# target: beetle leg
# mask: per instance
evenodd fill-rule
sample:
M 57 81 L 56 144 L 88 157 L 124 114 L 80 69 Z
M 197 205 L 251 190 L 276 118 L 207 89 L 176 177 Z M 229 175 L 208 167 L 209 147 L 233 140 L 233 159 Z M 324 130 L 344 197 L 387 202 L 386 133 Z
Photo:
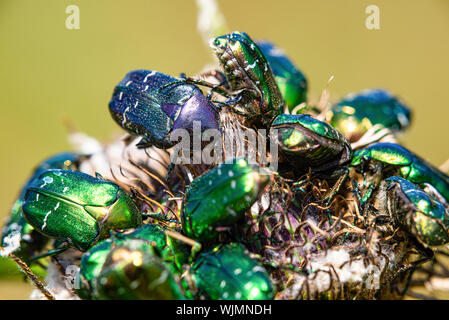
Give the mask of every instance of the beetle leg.
M 246 117 L 248 116 L 248 113 L 240 110 L 235 106 L 237 105 L 238 107 L 239 101 L 240 103 L 242 99 L 242 95 L 236 95 L 234 96 L 229 98 L 225 101 L 220 103 L 221 105 L 226 106 L 232 109 L 232 112 L 236 114 L 241 116 Z
M 199 74 L 198 77 L 203 78 L 212 77 L 219 81 L 219 84 L 212 88 L 209 92 L 206 99 L 210 100 L 210 99 L 217 88 L 224 88 L 229 91 L 229 84 L 227 80 L 225 75 L 221 72 L 217 70 L 211 70 L 213 71 L 209 71 Z
M 142 213 L 142 216 L 147 217 L 149 217 L 153 219 L 165 222 L 175 222 L 173 223 L 181 224 L 181 222 L 175 219 L 170 219 L 160 213 L 156 213 L 150 212 L 148 213 Z
M 354 179 L 350 182 L 352 182 L 353 192 L 353 194 L 359 203 L 360 205 L 362 201 L 362 193 L 359 186 L 358 182 Z
M 328 192 L 323 199 L 324 205 L 325 207 L 329 206 L 332 201 L 346 180 L 349 174 L 349 170 L 348 168 L 344 171 L 343 175 L 340 176 L 337 181 L 332 188 Z
M 227 81 L 223 82 L 223 81 L 219 84 L 218 85 L 199 79 L 194 79 L 189 77 L 185 79 L 185 83 L 189 83 L 206 87 L 211 88 L 211 91 L 215 92 L 227 98 L 228 98 L 232 95 L 223 87 L 223 84 Z
M 231 94 L 224 88 L 224 84 L 227 83 L 226 78 L 217 85 L 200 79 L 195 79 L 188 77 L 185 82 L 194 84 L 211 88 L 211 91 L 213 91 L 227 98 L 231 96 Z
M 223 107 L 227 107 L 232 108 L 232 104 L 230 104 L 226 102 L 216 100 L 212 100 L 210 101 L 216 104 L 218 104 L 218 108 L 221 109 Z
M 225 79 L 222 81 L 217 85 L 210 90 L 207 96 L 207 98 L 209 101 L 215 91 L 216 92 L 218 93 L 217 90 L 222 90 L 219 88 L 223 88 L 227 82 L 227 80 Z M 222 93 L 221 95 L 223 95 Z M 225 97 L 227 97 L 226 95 Z
M 47 252 L 37 256 L 32 257 L 31 260 L 33 262 L 37 260 L 39 260 L 46 257 L 49 257 L 60 254 L 61 253 L 70 248 L 72 247 L 68 245 L 65 246 L 62 246 L 62 247 L 47 251 Z
M 415 261 L 402 265 L 388 280 L 388 282 L 390 282 L 394 280 L 400 274 L 407 271 L 412 270 L 412 272 L 420 265 L 433 259 L 434 257 L 434 253 L 431 249 L 427 248 L 426 248 L 413 238 L 410 238 L 410 241 L 413 243 L 414 247 L 423 257 Z M 408 288 L 409 282 L 404 289 L 404 294 Z
M 221 101 L 212 100 L 211 102 L 218 104 L 218 108 L 220 109 L 223 107 L 227 107 L 232 109 L 232 112 L 240 116 L 246 117 L 247 115 L 248 114 L 241 111 L 240 111 L 233 106 L 236 104 L 236 99 L 230 98 L 223 102 Z
M 366 204 L 371 197 L 374 191 L 378 185 L 379 183 L 380 174 L 379 173 L 375 173 L 373 178 L 368 181 L 366 175 L 364 177 L 362 188 L 362 190 L 367 190 L 362 194 L 360 188 L 358 188 L 359 196 L 360 207 L 363 213 Z
M 181 80 L 172 82 L 165 85 L 158 90 L 162 90 L 170 86 L 174 85 L 183 84 L 181 83 L 193 84 L 202 86 L 210 88 L 215 92 L 227 98 L 231 96 L 231 94 L 223 87 L 222 86 L 213 84 L 204 80 L 199 79 L 195 79 L 188 77 L 185 78 Z
M 370 198 L 376 186 L 374 184 L 370 184 L 368 187 L 368 190 L 363 194 L 361 204 L 362 209 L 366 204 L 366 203 Z

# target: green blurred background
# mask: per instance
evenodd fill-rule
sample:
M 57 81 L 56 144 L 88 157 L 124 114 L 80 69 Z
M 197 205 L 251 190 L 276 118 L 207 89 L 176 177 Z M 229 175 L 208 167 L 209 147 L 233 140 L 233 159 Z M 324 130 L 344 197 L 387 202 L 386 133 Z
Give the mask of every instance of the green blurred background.
M 2 151 L 0 159 L 0 220 L 5 218 L 22 184 L 35 164 L 51 154 L 70 149 L 66 139 L 67 131 L 61 119 L 68 118 L 80 130 L 105 141 L 121 130 L 110 118 L 107 105 L 114 87 L 128 71 L 138 68 L 153 69 L 176 76 L 182 71 L 192 76 L 214 59 L 197 32 L 197 9 L 195 1 L 185 1 L 27 0 L 0 0 L 0 96 Z M 311 97 L 318 97 L 330 76 L 336 76 L 331 86 L 332 101 L 349 92 L 372 87 L 385 87 L 402 97 L 412 108 L 415 116 L 412 128 L 404 135 L 403 144 L 438 166 L 449 157 L 449 136 L 447 132 L 449 112 L 449 0 L 328 0 L 254 1 L 228 0 L 218 2 L 230 29 L 244 31 L 257 39 L 268 39 L 281 46 L 308 77 Z M 0 299 L 26 299 L 33 288 L 19 279 L 19 272 L 13 269 L 8 280 L 0 280 Z M 380 30 L 368 30 L 365 26 L 365 8 L 373 3 L 380 8 Z M 80 30 L 69 30 L 65 28 L 66 7 L 72 4 L 78 5 L 80 10 Z

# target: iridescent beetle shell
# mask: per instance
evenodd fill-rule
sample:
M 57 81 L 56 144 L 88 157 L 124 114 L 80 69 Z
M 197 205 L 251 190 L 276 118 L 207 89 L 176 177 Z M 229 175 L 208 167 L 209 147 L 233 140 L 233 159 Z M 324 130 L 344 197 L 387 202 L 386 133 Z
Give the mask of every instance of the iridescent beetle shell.
M 114 183 L 96 178 L 80 172 L 66 170 L 50 169 L 43 173 L 32 183 L 27 187 L 23 209 L 24 217 L 35 229 L 47 236 L 68 242 L 81 251 L 85 251 L 98 241 L 108 236 L 110 230 L 131 228 L 140 226 L 142 222 L 142 217 L 133 201 L 119 186 Z
M 190 248 L 180 241 L 172 238 L 165 233 L 162 226 L 155 224 L 145 224 L 130 233 L 124 234 L 117 234 L 117 238 L 122 239 L 138 239 L 148 241 L 152 244 L 157 252 L 163 260 L 174 267 L 174 271 L 181 272 L 184 264 L 188 262 L 188 258 L 190 253 Z
M 291 111 L 297 106 L 302 103 L 307 102 L 307 80 L 303 73 L 299 70 L 280 48 L 267 41 L 257 41 L 256 43 L 259 48 L 267 60 L 270 66 L 281 94 L 286 105 L 289 109 Z
M 78 279 L 78 287 L 77 292 L 80 297 L 84 299 L 91 299 L 94 292 L 94 280 L 99 276 L 110 250 L 117 245 L 121 245 L 132 239 L 144 241 L 153 247 L 155 251 L 170 268 L 175 273 L 182 271 L 182 265 L 187 262 L 189 254 L 189 250 L 177 241 L 166 235 L 162 227 L 156 224 L 145 224 L 131 232 L 125 233 L 115 233 L 113 237 L 107 239 L 100 242 L 88 250 L 82 257 L 80 267 L 80 275 Z
M 448 176 L 426 161 L 400 145 L 392 143 L 377 143 L 365 148 L 355 151 L 351 164 L 354 167 L 363 172 L 371 170 L 370 165 L 376 164 L 382 167 L 381 171 L 384 177 L 387 177 L 396 175 L 406 179 L 411 182 L 423 186 L 429 184 L 434 187 L 444 199 L 449 203 L 449 176 Z
M 19 237 L 19 247 L 14 251 L 15 255 L 30 264 L 33 256 L 42 251 L 48 242 L 48 238 L 35 230 L 25 219 L 22 214 L 22 206 L 24 202 L 25 193 L 28 186 L 47 169 L 70 169 L 74 166 L 76 166 L 80 156 L 79 154 L 70 152 L 64 152 L 52 156 L 44 160 L 36 167 L 28 180 L 24 185 L 18 198 L 14 203 L 11 209 L 9 217 L 2 230 L 0 245 L 6 249 L 10 245 L 16 245 L 12 243 L 18 240 L 13 238 Z
M 201 176 L 195 179 L 187 188 L 182 210 L 182 224 L 184 234 L 197 240 L 210 240 L 215 238 L 219 234 L 214 228 L 224 226 L 229 226 L 238 221 L 257 199 L 264 188 L 269 181 L 269 177 L 265 171 L 256 165 L 250 165 L 246 159 L 236 159 L 234 163 L 225 163 L 217 166 Z
M 386 210 L 398 224 L 404 228 L 425 246 L 440 246 L 449 243 L 449 213 L 446 207 L 436 199 L 421 189 L 416 185 L 400 177 L 394 176 L 385 180 L 385 185 L 384 189 L 386 193 L 384 203 Z
M 93 285 L 95 280 L 99 275 L 106 260 L 107 256 L 114 244 L 114 239 L 108 238 L 98 243 L 93 246 L 82 256 L 80 265 L 79 276 L 75 280 L 75 289 L 80 298 L 85 299 L 94 299 L 94 287 Z
M 214 129 L 219 129 L 219 117 L 214 105 L 206 98 L 197 86 L 183 82 L 176 78 L 155 71 L 143 70 L 136 70 L 128 73 L 125 77 L 115 88 L 109 105 L 109 109 L 113 119 L 124 129 L 133 135 L 142 136 L 145 142 L 152 144 L 160 148 L 169 148 L 178 142 L 170 139 L 171 133 L 177 129 L 184 129 L 192 133 L 194 120 L 201 124 L 201 130 Z
M 328 124 L 305 114 L 296 115 L 282 114 L 275 119 L 272 124 L 271 129 L 277 131 L 271 131 L 278 143 L 281 151 L 286 157 L 289 162 L 293 165 L 295 172 L 304 173 L 311 167 L 315 172 L 331 172 L 340 168 L 348 164 L 352 156 L 352 150 L 348 142 L 338 131 Z
M 357 140 L 373 126 L 378 124 L 395 132 L 402 131 L 409 127 L 411 119 L 411 111 L 404 103 L 394 96 L 389 91 L 382 89 L 369 89 L 356 94 L 351 94 L 345 97 L 340 101 L 334 104 L 328 116 L 331 125 L 341 132 L 346 138 L 352 142 Z
M 211 41 L 211 46 L 214 50 L 222 66 L 231 90 L 235 93 L 234 102 L 234 110 L 238 113 L 245 116 L 246 120 L 249 124 L 254 124 L 259 127 L 268 127 L 274 117 L 283 112 L 284 107 L 284 103 L 270 66 L 262 52 L 246 33 L 242 32 L 234 32 L 232 33 L 218 37 Z
M 157 254 L 152 244 L 147 241 L 138 239 L 127 239 L 114 246 L 108 251 L 100 270 L 98 274 L 93 280 L 94 294 L 91 296 L 95 299 L 134 300 L 138 299 L 147 300 L 184 299 L 175 275 Z
M 220 300 L 269 300 L 274 298 L 274 289 L 268 274 L 262 265 L 256 260 L 251 258 L 243 245 L 235 243 L 231 243 L 223 246 L 219 246 L 209 252 L 203 254 L 198 258 L 193 267 L 193 276 L 200 295 L 204 295 L 207 299 Z

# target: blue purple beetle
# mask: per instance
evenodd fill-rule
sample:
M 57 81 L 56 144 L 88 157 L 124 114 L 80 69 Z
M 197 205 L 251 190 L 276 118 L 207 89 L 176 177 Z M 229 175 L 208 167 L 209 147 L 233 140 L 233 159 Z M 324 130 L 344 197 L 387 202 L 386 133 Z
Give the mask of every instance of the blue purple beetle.
M 191 135 L 194 121 L 198 121 L 201 125 L 201 132 L 208 129 L 219 129 L 219 114 L 214 105 L 207 99 L 196 85 L 183 82 L 178 79 L 156 71 L 142 70 L 135 70 L 128 73 L 124 78 L 115 88 L 108 108 L 113 118 L 120 126 L 131 134 L 143 137 L 140 146 L 149 146 L 154 145 L 160 148 L 170 148 L 177 142 L 170 139 L 171 133 L 177 129 L 186 129 Z

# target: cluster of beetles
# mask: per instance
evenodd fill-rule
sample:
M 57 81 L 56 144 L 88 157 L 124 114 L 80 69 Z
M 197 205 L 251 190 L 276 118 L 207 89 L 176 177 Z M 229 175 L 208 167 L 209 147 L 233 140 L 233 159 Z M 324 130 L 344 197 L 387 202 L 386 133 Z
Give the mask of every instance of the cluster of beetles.
M 201 130 L 214 129 L 223 131 L 223 121 L 230 121 L 247 130 L 275 129 L 279 165 L 276 173 L 241 156 L 230 162 L 207 165 L 165 165 L 170 168 L 168 177 L 163 177 L 142 166 L 142 171 L 151 176 L 155 185 L 143 192 L 99 175 L 93 176 L 79 171 L 80 164 L 91 155 L 71 152 L 58 154 L 47 159 L 37 166 L 15 202 L 1 235 L 1 246 L 29 267 L 54 263 L 69 249 L 78 253 L 79 274 L 72 292 L 82 299 L 265 299 L 283 298 L 279 293 L 289 284 L 280 274 L 291 272 L 306 275 L 314 272 L 307 268 L 307 255 L 322 252 L 336 243 L 343 246 L 361 235 L 350 228 L 373 228 L 390 241 L 405 241 L 419 257 L 396 268 L 397 273 L 409 273 L 433 256 L 434 248 L 449 243 L 449 176 L 393 140 L 410 125 L 411 113 L 407 106 L 387 90 L 372 89 L 349 95 L 332 105 L 314 105 L 308 101 L 306 77 L 279 48 L 266 41 L 254 41 L 244 32 L 233 32 L 211 40 L 210 44 L 217 57 L 220 68 L 194 78 L 183 75 L 177 78 L 156 71 L 138 70 L 129 72 L 114 89 L 108 108 L 112 117 L 131 137 L 140 139 L 134 149 L 169 150 L 176 144 L 169 137 L 175 129 L 183 129 L 192 134 L 194 121 L 201 122 Z M 303 249 L 306 242 L 315 243 L 311 250 Z M 346 204 L 348 196 L 356 203 L 355 207 Z

